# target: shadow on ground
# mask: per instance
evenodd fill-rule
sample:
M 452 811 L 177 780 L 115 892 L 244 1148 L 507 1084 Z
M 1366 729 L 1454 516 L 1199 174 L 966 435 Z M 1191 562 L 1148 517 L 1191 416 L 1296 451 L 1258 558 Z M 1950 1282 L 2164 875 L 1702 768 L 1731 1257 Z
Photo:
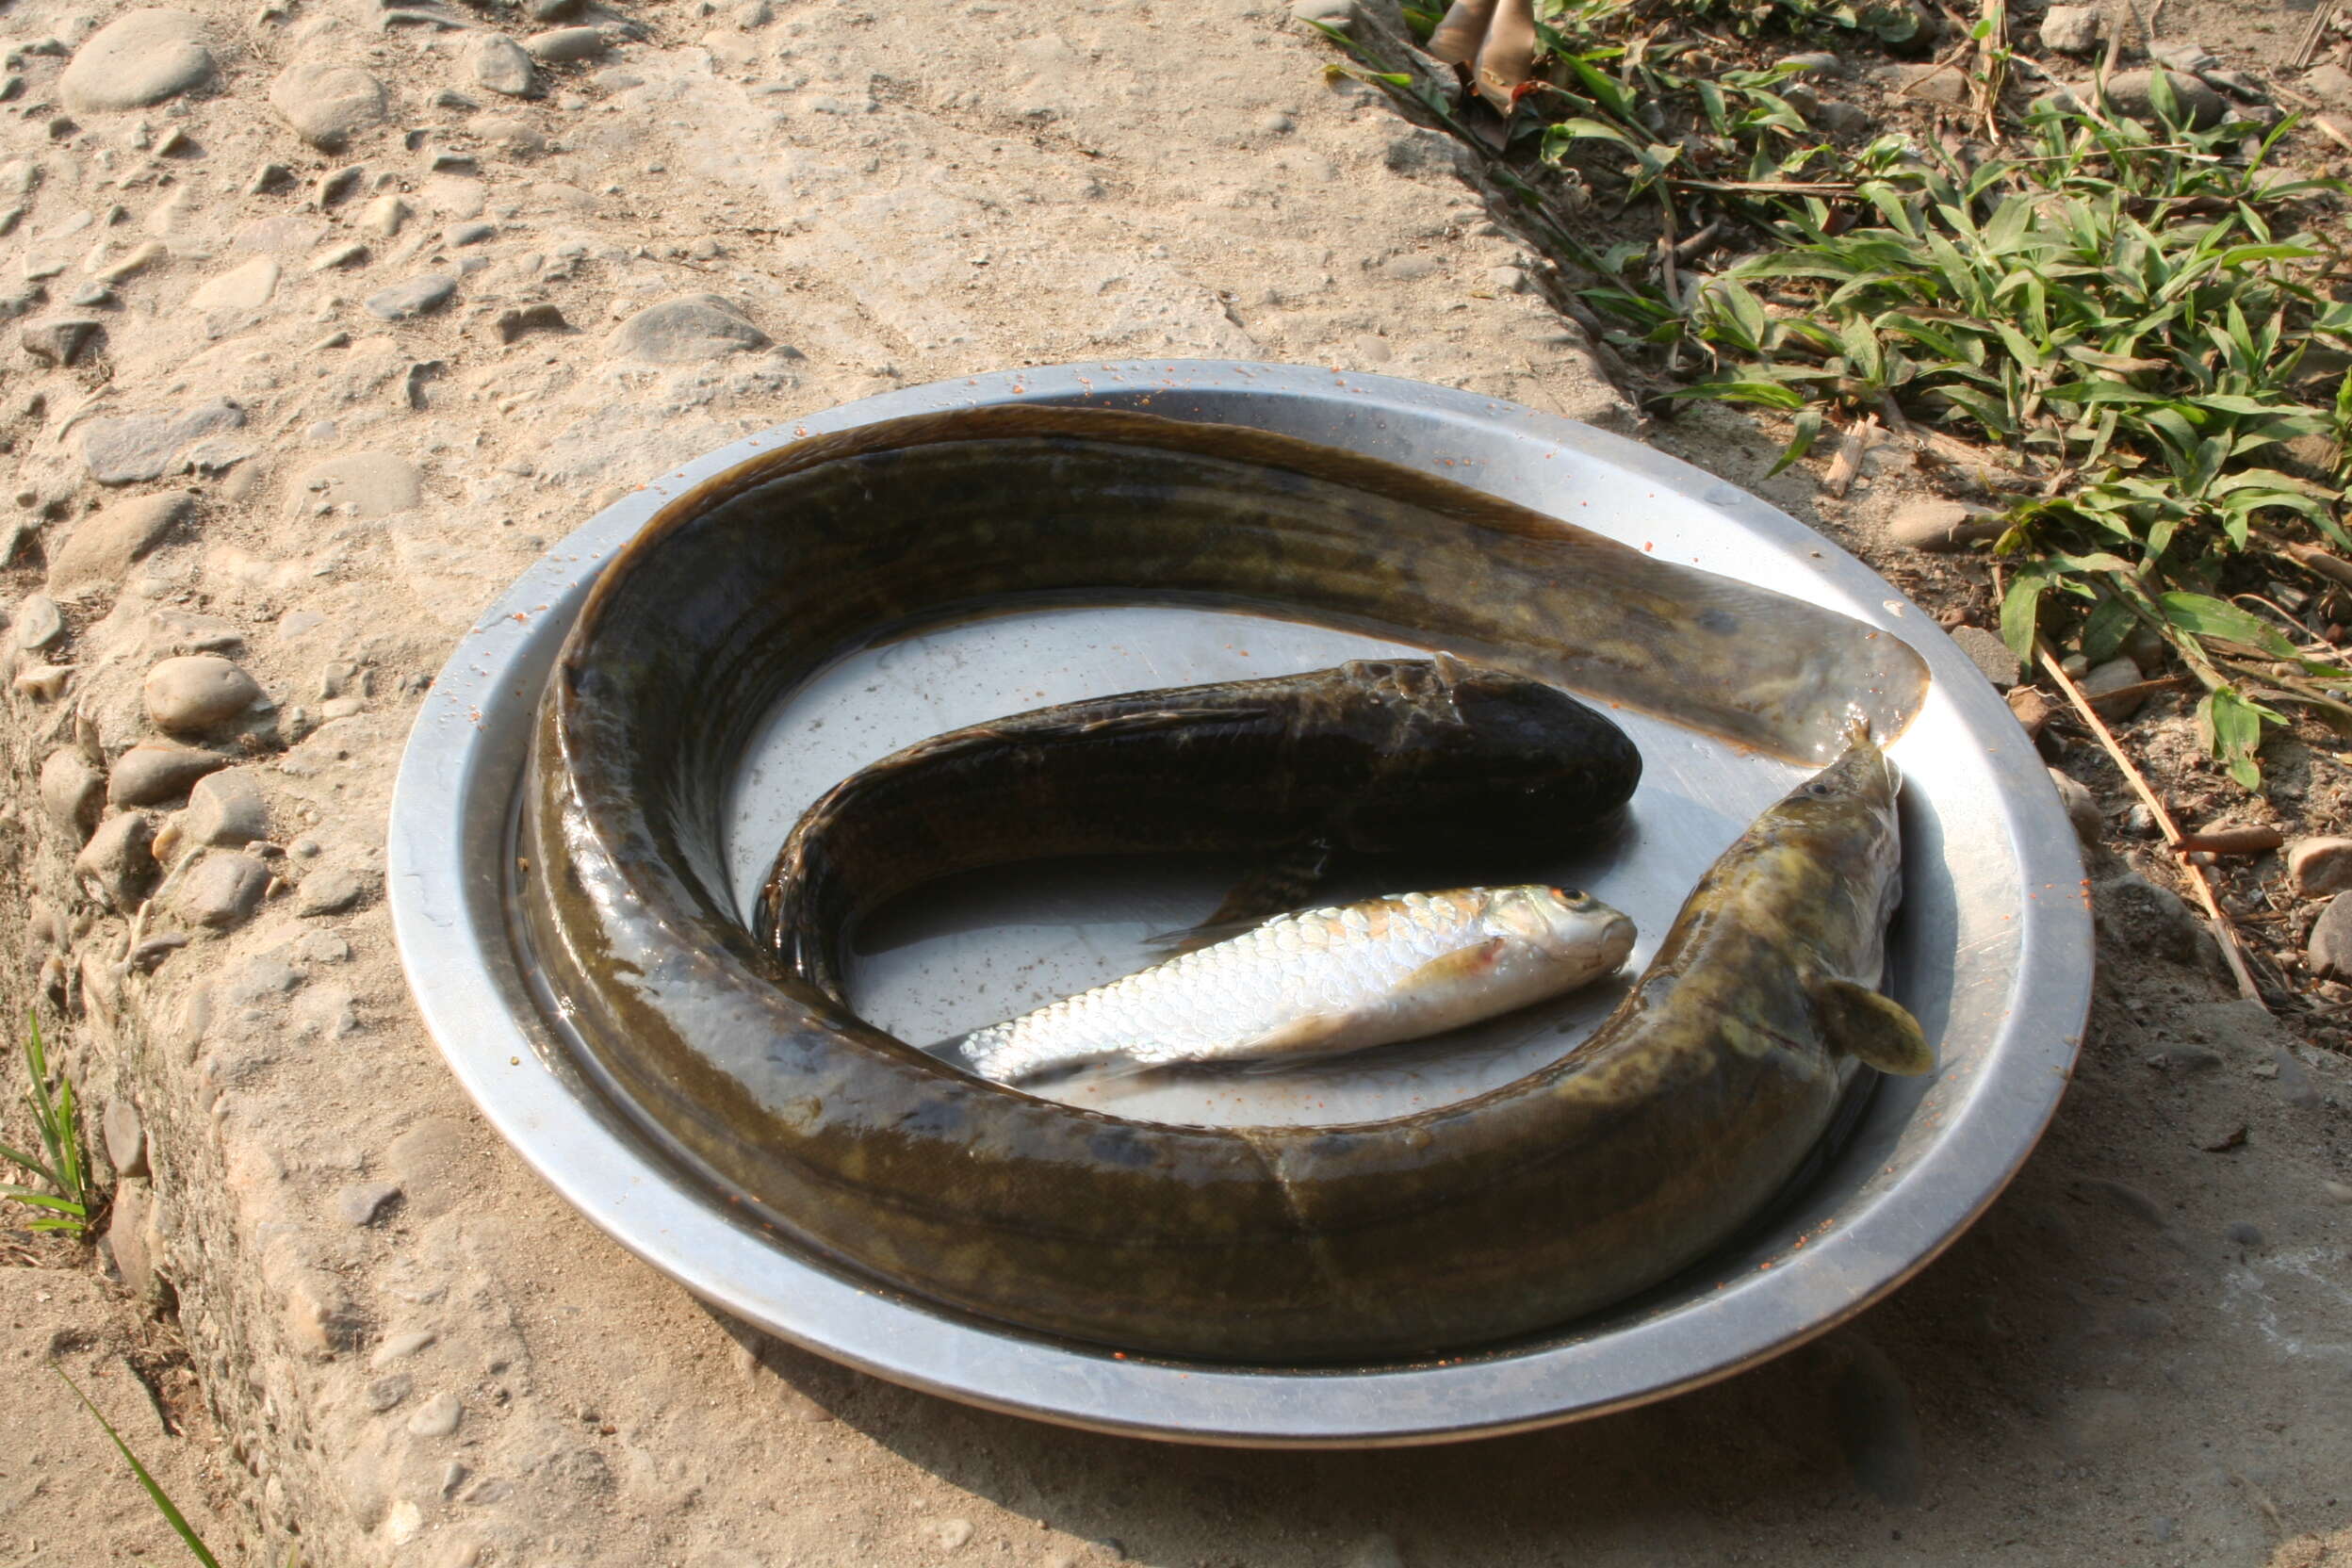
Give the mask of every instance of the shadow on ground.
M 2201 1348 L 2230 1338 L 2281 1334 L 2262 1258 L 2327 1216 L 2281 1196 L 2261 1135 L 2216 1155 L 2198 1144 L 2212 1110 L 2147 1062 L 2161 1035 L 2103 1005 L 2076 1085 L 2034 1158 L 1984 1218 L 1914 1282 L 1846 1328 L 1725 1382 L 1632 1412 L 1519 1437 L 1411 1450 L 1295 1453 L 1204 1449 L 1097 1436 L 970 1410 L 856 1375 L 779 1344 L 764 1348 L 765 1364 L 834 1415 L 956 1487 L 1134 1560 L 1170 1567 L 1233 1562 L 1870 1561 L 2000 1555 L 2001 1561 L 2264 1561 L 2279 1540 L 2343 1523 L 2351 1359 L 2275 1345 L 2257 1376 Z

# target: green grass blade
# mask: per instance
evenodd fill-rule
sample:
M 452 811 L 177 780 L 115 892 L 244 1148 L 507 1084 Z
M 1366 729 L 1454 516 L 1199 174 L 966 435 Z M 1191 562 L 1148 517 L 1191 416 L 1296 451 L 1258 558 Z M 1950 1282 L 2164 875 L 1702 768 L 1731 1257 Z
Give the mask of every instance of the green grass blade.
M 60 1367 L 52 1363 L 52 1368 L 78 1398 L 116 1446 L 152 1501 L 190 1552 L 204 1568 L 220 1568 L 219 1562 L 181 1512 L 96 1406 Z
M 0 1146 L 11 1162 L 41 1174 L 87 1214 L 91 1200 L 77 1102 L 69 1080 L 61 1077 L 54 1099 L 48 1088 L 48 1062 L 36 1014 L 28 1010 L 24 1055 L 32 1085 L 25 1101 L 49 1160 L 45 1166 L 18 1151 Z
M 1791 438 L 1766 476 L 1770 478 L 1775 476 L 1805 456 L 1811 449 L 1822 426 L 1822 416 L 1818 410 L 1808 410 L 1797 415 Z
M 2278 658 L 2294 658 L 2295 647 L 2267 623 L 2234 605 L 2207 596 L 2182 592 L 2161 594 L 2158 602 L 2169 622 L 2183 630 L 2198 636 L 2213 637 L 2245 645 Z
M 88 1171 L 84 1162 L 79 1108 L 69 1079 L 60 1079 L 57 1101 L 59 1157 L 58 1162 L 59 1186 L 71 1196 L 86 1202 L 89 1195 Z
M 2038 609 L 2046 583 L 2039 577 L 2021 573 L 2010 584 L 2000 610 L 2001 633 L 2003 642 L 2019 660 L 2030 664 L 2035 655 L 2035 643 L 2038 631 Z
M 2060 108 L 2026 115 L 2011 156 L 1970 164 L 1945 148 L 1887 134 L 1856 150 L 1819 139 L 1777 90 L 1796 71 L 1689 74 L 1628 0 L 1549 0 L 1541 41 L 1561 68 L 1520 110 L 1551 162 L 1576 161 L 1627 209 L 1648 198 L 1666 208 L 1667 234 L 1711 215 L 1747 222 L 1761 244 L 1685 297 L 1652 279 L 1655 238 L 1576 255 L 1606 286 L 1578 290 L 1609 321 L 1613 346 L 1664 362 L 1667 399 L 1705 398 L 1766 409 L 1793 420 L 1773 473 L 1811 452 L 1828 421 L 1886 400 L 1903 416 L 1967 438 L 2025 449 L 2070 480 L 2063 494 L 2013 505 L 1996 551 L 2015 564 L 2000 613 L 2004 643 L 2030 660 L 2040 633 L 2106 655 L 2142 626 L 2157 631 L 2217 691 L 2206 641 L 2319 671 L 2271 627 L 2214 593 L 2232 557 L 2282 566 L 2273 529 L 2292 519 L 2352 555 L 2344 480 L 2352 475 L 2352 301 L 2330 298 L 2337 241 L 2311 231 L 2303 197 L 2344 183 L 2287 181 L 2261 168 L 2285 132 L 2233 120 L 2202 132 L 2182 124 L 2178 73 L 2158 73 L 2152 89 L 2162 124 Z M 2204 704 L 2209 743 L 2239 783 L 2257 788 L 2263 727 L 2286 722 L 2247 690 Z M 1854 28 L 1864 0 L 1694 0 L 1699 15 L 1731 14 L 1742 38 L 1783 10 Z M 2282 442 L 2315 433 L 2332 438 L 2326 472 L 2306 482 L 2264 466 Z M 1747 188 L 1716 181 L 1744 166 Z M 1998 37 L 1998 22 L 1979 21 L 1980 41 Z
M 0 1143 L 0 1156 L 32 1172 L 54 1185 L 61 1185 L 54 1172 L 33 1156 L 4 1143 Z
M 0 1198 L 38 1207 L 52 1209 L 78 1216 L 87 1215 L 84 1205 L 71 1199 L 58 1197 L 14 1185 L 0 1185 Z
M 69 1192 L 73 1162 L 69 1159 L 64 1127 L 57 1102 L 52 1100 L 47 1085 L 48 1066 L 36 1014 L 28 1011 L 28 1033 L 24 1051 L 32 1079 L 28 1102 L 35 1119 L 37 1130 L 47 1152 L 57 1185 Z
M 33 1106 L 38 1132 L 48 1154 L 58 1186 L 63 1187 L 68 1168 L 53 1105 L 43 1096 L 37 1100 L 27 1100 Z

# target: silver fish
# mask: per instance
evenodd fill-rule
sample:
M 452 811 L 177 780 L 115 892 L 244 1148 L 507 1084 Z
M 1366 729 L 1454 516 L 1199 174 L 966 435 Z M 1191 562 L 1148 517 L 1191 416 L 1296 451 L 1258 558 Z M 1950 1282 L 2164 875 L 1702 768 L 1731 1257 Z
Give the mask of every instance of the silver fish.
M 1282 915 L 1233 937 L 935 1048 L 993 1082 L 1015 1083 L 1070 1067 L 1109 1062 L 1144 1069 L 1327 1055 L 1429 1036 L 1565 992 L 1616 970 L 1634 945 L 1635 924 L 1621 912 L 1584 894 L 1541 885 L 1393 895 Z

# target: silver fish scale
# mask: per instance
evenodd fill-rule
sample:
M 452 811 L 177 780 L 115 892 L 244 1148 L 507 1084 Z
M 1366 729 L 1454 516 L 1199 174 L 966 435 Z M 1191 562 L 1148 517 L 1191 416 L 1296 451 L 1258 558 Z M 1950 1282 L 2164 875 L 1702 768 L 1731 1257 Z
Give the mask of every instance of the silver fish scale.
M 1392 998 L 1401 981 L 1435 958 L 1509 933 L 1492 924 L 1493 890 L 1476 889 L 1450 895 L 1407 894 L 1279 916 L 1249 932 L 963 1037 L 962 1054 L 985 1077 L 1008 1082 L 1058 1067 L 1123 1054 L 1145 1066 L 1251 1054 L 1250 1046 L 1306 1015 L 1349 1011 Z

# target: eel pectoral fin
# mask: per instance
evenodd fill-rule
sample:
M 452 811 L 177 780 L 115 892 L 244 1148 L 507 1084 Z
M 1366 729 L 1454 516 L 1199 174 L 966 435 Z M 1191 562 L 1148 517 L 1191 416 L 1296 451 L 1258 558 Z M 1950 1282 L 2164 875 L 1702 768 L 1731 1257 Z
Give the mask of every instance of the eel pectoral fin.
M 1936 1070 L 1936 1054 L 1917 1020 L 1907 1009 L 1876 990 L 1844 979 L 1819 976 L 1809 986 L 1828 1042 L 1880 1071 L 1897 1075 L 1921 1075 Z

